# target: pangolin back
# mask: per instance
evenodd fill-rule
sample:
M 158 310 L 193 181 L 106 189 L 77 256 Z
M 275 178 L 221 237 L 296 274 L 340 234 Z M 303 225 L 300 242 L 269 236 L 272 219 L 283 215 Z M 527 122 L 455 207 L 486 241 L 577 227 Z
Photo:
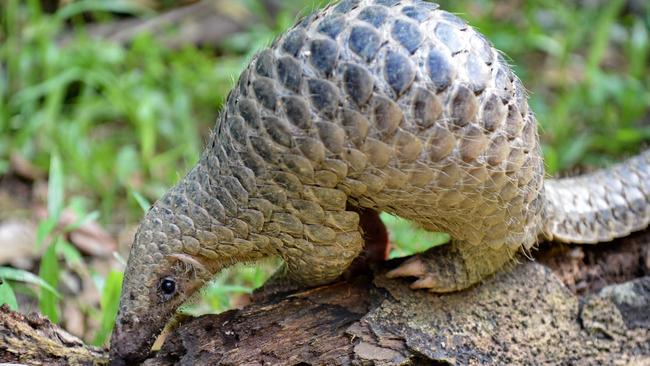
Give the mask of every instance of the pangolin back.
M 436 4 L 417 1 L 352 1 L 346 0 L 305 19 L 257 56 L 244 72 L 229 97 L 207 154 L 207 173 L 214 177 L 230 176 L 238 169 L 248 169 L 255 178 L 255 184 L 240 184 L 250 188 L 248 198 L 258 195 L 260 187 L 280 187 L 286 197 L 313 201 L 321 207 L 333 204 L 340 210 L 345 203 L 392 213 L 417 222 L 426 229 L 446 231 L 454 238 L 480 245 L 532 246 L 540 233 L 543 204 L 543 167 L 534 114 L 528 107 L 525 90 L 504 59 L 484 37 L 456 16 L 438 9 Z M 341 191 L 345 198 L 337 202 L 320 202 L 307 194 L 310 186 Z M 273 202 L 277 210 L 290 214 L 293 206 L 286 199 Z M 314 224 L 329 226 L 324 218 Z

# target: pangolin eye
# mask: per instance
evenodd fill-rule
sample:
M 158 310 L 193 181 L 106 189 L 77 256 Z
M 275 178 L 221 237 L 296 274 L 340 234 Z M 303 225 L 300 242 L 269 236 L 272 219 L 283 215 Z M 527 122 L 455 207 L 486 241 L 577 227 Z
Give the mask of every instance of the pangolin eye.
M 162 279 L 159 285 L 159 290 L 165 300 L 167 300 L 176 293 L 176 283 L 174 279 L 167 277 L 166 277 Z

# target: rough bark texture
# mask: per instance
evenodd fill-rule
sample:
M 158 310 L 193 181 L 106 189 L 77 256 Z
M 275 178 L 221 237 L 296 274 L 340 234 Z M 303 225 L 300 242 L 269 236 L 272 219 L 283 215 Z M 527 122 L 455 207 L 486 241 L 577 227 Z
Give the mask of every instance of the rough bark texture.
M 646 232 L 603 246 L 553 249 L 551 257 L 546 248 L 540 255 L 555 271 L 539 263 L 526 261 L 468 291 L 443 296 L 411 291 L 405 282 L 386 280 L 381 268 L 373 280 L 364 278 L 291 294 L 260 296 L 255 303 L 243 309 L 194 319 L 184 324 L 171 334 L 156 357 L 147 361 L 146 365 L 195 364 L 236 365 L 416 365 L 461 364 L 650 364 L 650 285 L 649 268 L 650 234 Z M 556 273 L 569 285 L 579 283 L 596 292 L 582 297 L 575 296 L 562 282 Z M 606 281 L 629 281 L 605 287 Z
M 613 243 L 596 246 L 544 247 L 538 254 L 539 262 L 525 261 L 468 291 L 444 296 L 409 290 L 406 281 L 386 280 L 380 267 L 374 277 L 369 275 L 323 287 L 287 293 L 277 290 L 258 293 L 252 304 L 243 309 L 189 320 L 169 335 L 160 352 L 147 361 L 146 365 L 388 365 L 485 364 L 629 364 L 644 365 L 650 362 L 650 232 L 643 232 Z M 107 352 L 83 345 L 80 341 L 37 315 L 22 316 L 2 307 L 0 311 L 0 361 L 40 365 L 90 365 L 107 363 Z M 587 295 L 577 297 L 569 288 Z
M 37 314 L 30 314 L 26 316 L 12 311 L 4 304 L 0 309 L 0 362 L 34 365 L 103 365 L 108 363 L 108 355 L 106 351 L 95 347 L 84 345 L 81 340 L 49 322 L 48 320 Z
M 407 286 L 378 277 L 373 286 L 362 280 L 325 287 L 255 304 L 243 310 L 194 319 L 174 332 L 156 357 L 147 361 L 147 365 L 195 364 L 238 365 L 278 364 L 289 365 L 400 365 L 533 363 L 612 364 L 620 362 L 624 364 L 650 362 L 650 346 L 648 308 L 650 281 L 647 277 L 609 288 L 603 293 L 580 300 L 573 296 L 547 268 L 535 263 L 527 263 L 491 279 L 488 284 L 466 292 L 441 297 L 421 292 L 411 292 Z

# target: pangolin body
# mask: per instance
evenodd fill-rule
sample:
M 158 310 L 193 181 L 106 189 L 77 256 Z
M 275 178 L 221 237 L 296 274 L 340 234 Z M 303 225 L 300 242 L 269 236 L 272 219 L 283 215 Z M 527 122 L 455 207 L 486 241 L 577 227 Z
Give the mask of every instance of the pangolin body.
M 441 292 L 460 290 L 480 281 L 506 264 L 520 248 L 529 249 L 541 238 L 580 242 L 605 241 L 645 227 L 650 219 L 650 156 L 647 152 L 607 171 L 568 180 L 544 180 L 544 168 L 534 115 L 527 103 L 526 91 L 499 52 L 479 33 L 462 20 L 430 3 L 413 0 L 343 0 L 302 20 L 251 61 L 230 94 L 208 144 L 195 168 L 152 207 L 142 222 L 130 254 L 111 352 L 115 363 L 141 359 L 176 307 L 215 273 L 229 264 L 277 255 L 285 261 L 289 279 L 311 285 L 325 283 L 339 276 L 363 248 L 363 234 L 359 227 L 358 208 L 389 212 L 408 219 L 428 230 L 449 232 L 452 242 L 393 271 L 392 276 L 415 275 L 421 278 L 413 285 Z

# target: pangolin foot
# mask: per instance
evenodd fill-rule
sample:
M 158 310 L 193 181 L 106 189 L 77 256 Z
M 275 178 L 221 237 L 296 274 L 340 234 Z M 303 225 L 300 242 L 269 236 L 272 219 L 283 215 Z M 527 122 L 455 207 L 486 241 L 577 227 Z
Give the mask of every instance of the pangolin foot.
M 415 289 L 427 289 L 432 292 L 441 293 L 451 292 L 461 290 L 472 285 L 466 270 L 466 266 L 462 256 L 458 252 L 450 243 L 442 246 L 432 248 L 423 253 L 412 256 L 396 268 L 390 271 L 385 275 L 389 278 L 408 277 L 416 277 L 415 281 L 411 283 L 410 288 Z

